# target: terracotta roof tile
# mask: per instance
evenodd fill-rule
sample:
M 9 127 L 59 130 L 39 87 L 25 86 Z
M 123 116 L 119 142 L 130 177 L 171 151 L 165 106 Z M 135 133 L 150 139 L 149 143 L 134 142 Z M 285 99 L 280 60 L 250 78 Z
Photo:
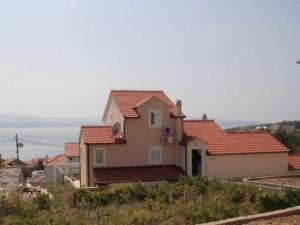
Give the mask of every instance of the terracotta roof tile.
M 228 154 L 239 154 L 260 153 L 283 152 L 288 152 L 288 149 L 284 146 L 278 141 L 270 135 L 264 132 L 242 132 L 230 133 L 225 131 L 221 128 L 212 120 L 184 120 L 184 128 L 185 138 L 189 140 L 197 138 L 205 142 L 207 146 L 208 153 L 213 155 Z
M 293 153 L 295 154 L 290 154 L 288 158 L 289 164 L 289 168 L 293 170 L 299 170 L 300 168 L 300 154 L 298 153 Z
M 81 136 L 83 139 L 84 143 L 89 144 L 123 144 L 124 142 L 124 140 L 121 133 L 116 133 L 115 136 L 112 132 L 112 127 L 110 126 L 84 126 L 82 127 L 81 128 Z
M 178 180 L 180 176 L 184 176 L 184 172 L 179 168 L 174 165 L 168 165 L 166 166 L 155 166 L 135 167 L 131 167 L 109 168 L 100 168 L 94 169 L 97 184 L 119 183 L 132 182 L 140 182 L 138 181 L 147 182 L 153 181 L 170 180 Z
M 44 161 L 44 166 L 55 166 L 60 164 L 64 164 L 67 163 L 67 156 L 60 154 L 62 155 L 58 155 L 49 160 L 45 162 Z
M 79 157 L 79 143 L 65 143 L 65 150 L 64 154 L 69 157 Z
M 170 109 L 170 113 L 175 116 L 176 116 L 176 106 L 168 97 L 163 91 L 152 91 L 132 90 L 112 90 L 111 93 L 117 104 L 118 105 L 123 116 L 127 118 L 138 118 L 139 116 L 137 112 L 134 108 L 136 107 L 150 98 L 154 96 L 158 97 L 160 100 L 168 105 Z

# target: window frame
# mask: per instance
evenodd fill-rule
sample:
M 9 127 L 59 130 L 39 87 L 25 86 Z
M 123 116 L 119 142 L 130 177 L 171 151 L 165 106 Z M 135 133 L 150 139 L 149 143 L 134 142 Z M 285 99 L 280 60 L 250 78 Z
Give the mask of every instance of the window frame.
M 94 167 L 101 167 L 105 166 L 106 162 L 106 152 L 104 148 L 98 148 L 94 150 Z M 97 163 L 97 153 L 98 151 L 102 151 L 103 153 L 103 162 L 101 163 Z
M 149 149 L 149 164 L 161 164 L 162 162 L 162 147 L 160 146 L 150 146 Z M 152 161 L 152 152 L 159 152 L 159 161 Z
M 149 109 L 148 112 L 148 124 L 149 128 L 161 128 L 162 124 L 162 114 L 161 109 Z M 154 112 L 154 124 L 150 123 L 152 122 L 152 115 Z M 156 115 L 158 115 L 158 119 L 157 117 Z

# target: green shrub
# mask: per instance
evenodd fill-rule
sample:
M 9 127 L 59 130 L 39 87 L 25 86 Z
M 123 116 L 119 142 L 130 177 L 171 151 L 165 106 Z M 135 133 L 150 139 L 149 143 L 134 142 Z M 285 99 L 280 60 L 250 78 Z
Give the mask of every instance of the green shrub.
M 50 208 L 50 200 L 49 195 L 45 194 L 39 194 L 36 199 L 38 206 L 40 210 L 49 210 Z

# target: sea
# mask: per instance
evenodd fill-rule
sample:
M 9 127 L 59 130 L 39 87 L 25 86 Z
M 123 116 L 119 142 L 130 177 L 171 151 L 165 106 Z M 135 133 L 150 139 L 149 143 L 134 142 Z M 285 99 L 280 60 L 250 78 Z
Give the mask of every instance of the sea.
M 12 157 L 16 157 L 16 145 L 15 136 L 17 133 L 20 142 L 23 144 L 23 147 L 19 148 L 19 154 L 20 160 L 26 161 L 33 158 L 46 156 L 51 157 L 55 156 L 59 154 L 63 154 L 64 150 L 64 144 L 67 142 L 79 142 L 80 127 L 79 125 L 65 126 L 61 126 L 23 127 L 0 127 L 0 151 L 1 157 L 5 159 Z M 242 125 L 249 124 L 249 122 L 229 122 L 219 121 L 218 123 L 225 129 L 227 128 L 240 126 Z
M 0 151 L 1 157 L 5 159 L 12 157 L 16 157 L 16 146 L 15 135 L 18 135 L 19 142 L 24 146 L 19 148 L 19 154 L 20 160 L 25 161 L 37 157 L 46 157 L 44 156 L 52 157 L 56 155 L 64 153 L 64 143 L 69 142 L 78 142 L 79 140 L 80 126 L 72 126 L 70 127 L 29 127 L 21 128 L 23 127 L 9 128 L 0 128 Z

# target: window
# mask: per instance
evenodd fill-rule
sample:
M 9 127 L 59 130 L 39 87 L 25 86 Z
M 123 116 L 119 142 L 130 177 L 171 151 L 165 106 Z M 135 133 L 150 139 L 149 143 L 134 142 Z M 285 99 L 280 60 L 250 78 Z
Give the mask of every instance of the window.
M 160 147 L 150 147 L 149 150 L 149 163 L 152 164 L 160 164 L 162 160 L 162 156 L 161 151 L 162 153 L 162 148 Z
M 161 110 L 159 109 L 150 109 L 148 115 L 148 119 L 149 127 L 152 128 L 160 128 L 161 126 Z
M 96 168 L 98 166 L 104 166 L 105 164 L 105 150 L 103 149 L 96 149 L 95 152 L 95 164 Z

